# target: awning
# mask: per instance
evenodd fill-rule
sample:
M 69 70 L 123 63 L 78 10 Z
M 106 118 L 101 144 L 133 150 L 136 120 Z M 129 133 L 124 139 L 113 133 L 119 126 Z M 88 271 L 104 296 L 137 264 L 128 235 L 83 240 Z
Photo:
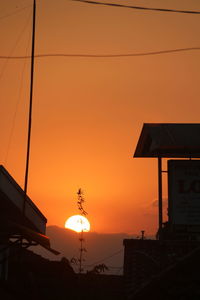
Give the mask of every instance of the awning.
M 35 242 L 54 254 L 56 255 L 60 254 L 59 252 L 55 250 L 50 247 L 50 239 L 45 235 L 39 233 L 27 227 L 20 224 L 14 222 L 1 216 L 0 219 L 0 235 L 6 236 L 10 237 L 15 235 L 19 235 L 26 239 L 26 240 L 31 242 Z
M 143 126 L 136 148 L 134 155 L 134 157 L 162 157 L 187 158 L 200 158 L 200 123 L 145 123 Z

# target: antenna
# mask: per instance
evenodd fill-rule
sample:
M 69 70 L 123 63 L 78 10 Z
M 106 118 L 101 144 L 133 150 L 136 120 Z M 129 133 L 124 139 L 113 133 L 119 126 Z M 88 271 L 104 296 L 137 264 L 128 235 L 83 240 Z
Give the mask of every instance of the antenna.
M 79 273 L 81 274 L 83 270 L 83 269 L 82 265 L 84 260 L 83 256 L 83 252 L 86 252 L 86 250 L 83 245 L 85 240 L 83 236 L 83 229 L 82 227 L 82 231 L 81 231 L 79 240 L 80 242 L 80 250 L 79 248 L 80 253 L 78 261 L 79 263 Z M 82 216 L 86 216 L 87 214 L 88 213 L 84 210 L 83 205 L 83 204 L 85 201 L 83 197 L 83 193 L 81 189 L 79 188 L 78 192 L 77 193 L 78 197 L 77 206 L 78 204 L 78 209 L 79 209 Z

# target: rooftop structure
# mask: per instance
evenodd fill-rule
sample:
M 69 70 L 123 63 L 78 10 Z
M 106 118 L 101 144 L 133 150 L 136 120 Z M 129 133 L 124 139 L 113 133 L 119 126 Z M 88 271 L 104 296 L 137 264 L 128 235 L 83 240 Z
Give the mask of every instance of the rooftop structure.
M 42 234 L 45 234 L 46 228 L 47 219 L 46 218 L 32 201 L 27 195 L 25 196 L 24 192 L 11 175 L 7 171 L 1 164 L 0 169 L 0 210 L 6 218 L 18 224 L 27 226 L 31 229 L 36 231 Z M 23 212 L 24 200 L 25 202 L 24 217 Z
M 200 158 L 200 124 L 192 123 L 145 123 L 143 126 L 136 148 L 134 155 L 134 157 L 138 157 L 145 158 L 145 157 L 158 159 L 158 217 L 159 221 L 158 238 L 162 239 L 163 218 L 162 199 L 162 176 L 163 172 L 168 172 L 162 170 L 162 158 L 186 158 L 190 159 L 195 158 Z
M 192 123 L 144 123 L 138 142 L 134 155 L 134 157 L 151 157 L 184 158 L 200 158 L 200 124 Z
M 127 299 L 133 300 L 156 299 L 164 299 L 168 300 L 177 299 L 197 299 L 200 291 L 199 286 L 199 270 L 200 262 L 199 258 L 200 248 L 200 241 L 175 241 L 164 240 L 164 241 L 143 239 L 125 239 L 124 242 L 124 270 L 125 288 Z
M 47 220 L 37 207 L 32 201 L 24 192 L 11 175 L 7 171 L 1 164 L 0 169 L 0 278 L 6 279 L 8 271 L 7 268 L 7 261 L 9 260 L 10 254 L 9 248 L 13 247 L 20 250 L 19 246 L 27 248 L 34 245 L 41 245 L 41 246 L 55 254 L 59 254 L 59 252 L 55 250 L 50 247 L 50 242 L 49 238 L 45 234 L 46 230 L 46 226 Z
M 164 299 L 189 299 L 198 297 L 199 293 L 198 273 L 199 263 L 198 257 L 200 249 L 200 150 L 200 124 L 191 124 L 163 123 L 151 124 L 144 124 L 135 150 L 134 157 L 149 158 L 157 158 L 158 162 L 158 191 L 159 227 L 157 236 L 159 240 L 147 240 L 143 237 L 139 240 L 134 239 L 124 240 L 124 272 L 128 299 Z M 168 177 L 168 221 L 163 224 L 162 213 L 162 180 L 163 173 L 167 173 Z M 162 170 L 162 158 L 168 159 L 167 170 Z M 193 277 L 191 281 L 191 273 Z

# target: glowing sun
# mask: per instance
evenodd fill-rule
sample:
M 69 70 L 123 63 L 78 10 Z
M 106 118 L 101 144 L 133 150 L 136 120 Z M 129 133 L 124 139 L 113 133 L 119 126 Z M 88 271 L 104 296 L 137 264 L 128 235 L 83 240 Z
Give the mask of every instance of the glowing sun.
M 90 231 L 90 224 L 87 218 L 83 216 L 79 215 L 76 215 L 69 217 L 65 223 L 65 228 L 73 230 L 77 232 L 86 232 Z

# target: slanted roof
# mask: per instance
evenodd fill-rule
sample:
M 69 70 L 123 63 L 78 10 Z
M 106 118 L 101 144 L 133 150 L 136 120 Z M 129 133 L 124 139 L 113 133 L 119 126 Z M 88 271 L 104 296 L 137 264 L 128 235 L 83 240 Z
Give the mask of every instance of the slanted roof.
M 49 238 L 45 235 L 47 219 L 28 196 L 24 194 L 24 192 L 11 175 L 7 171 L 1 164 L 0 167 L 0 239 L 5 238 L 7 242 L 12 236 L 20 235 L 23 238 L 30 242 L 34 242 L 40 245 L 46 249 L 57 255 L 59 252 L 55 250 L 50 247 L 50 242 Z M 23 211 L 24 200 L 25 202 L 25 210 Z
M 37 231 L 42 234 L 45 234 L 46 228 L 47 219 L 33 202 L 27 195 L 25 196 L 24 192 L 11 175 L 7 171 L 1 164 L 0 166 L 0 210 L 9 218 L 17 223 L 26 224 L 30 228 Z M 25 210 L 23 216 L 23 209 L 24 199 L 25 201 Z
M 192 157 L 196 158 L 200 158 L 200 123 L 145 123 L 143 126 L 134 155 L 134 157 L 161 157 L 188 158 Z
M 33 230 L 27 227 L 12 221 L 1 214 L 0 215 L 0 225 L 1 229 L 0 232 L 0 236 L 8 237 L 8 238 L 12 237 L 16 235 L 19 235 L 24 238 L 28 241 L 31 242 L 35 242 L 49 251 L 56 255 L 61 254 L 56 250 L 52 249 L 50 245 L 50 240 L 47 236 Z

